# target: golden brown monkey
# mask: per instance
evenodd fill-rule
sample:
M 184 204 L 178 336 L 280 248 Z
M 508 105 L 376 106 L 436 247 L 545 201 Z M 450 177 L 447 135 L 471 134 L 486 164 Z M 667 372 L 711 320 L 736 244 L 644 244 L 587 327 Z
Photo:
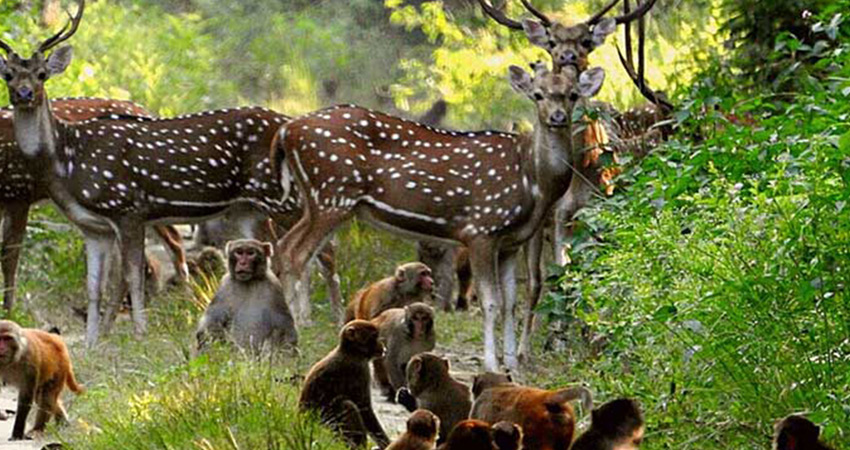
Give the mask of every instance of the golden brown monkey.
M 347 307 L 345 317 L 346 322 L 356 319 L 370 320 L 376 317 L 382 312 L 391 308 L 399 308 L 415 302 L 426 302 L 430 300 L 433 286 L 433 281 L 430 268 L 419 262 L 402 264 L 396 268 L 395 275 L 376 282 L 356 293 L 354 298 Z
M 371 322 L 379 328 L 381 338 L 386 346 L 386 356 L 373 360 L 373 371 L 377 382 L 383 393 L 390 402 L 394 402 L 397 390 L 406 385 L 406 365 L 414 355 L 433 350 L 435 346 L 434 321 L 434 309 L 425 303 L 418 302 L 401 308 L 393 308 L 383 312 Z
M 799 415 L 790 415 L 779 421 L 775 426 L 775 435 L 774 440 L 775 450 L 831 450 L 831 448 L 819 441 L 820 432 L 820 428 L 809 420 Z
M 441 422 L 438 442 L 442 443 L 456 424 L 465 419 L 469 418 L 469 413 L 472 405 L 469 388 L 464 384 L 452 378 L 449 372 L 450 365 L 448 360 L 431 353 L 423 353 L 413 357 L 407 365 L 407 388 L 400 389 L 398 393 L 398 401 L 410 411 L 420 408 L 430 410 L 439 417 Z
M 407 422 L 407 431 L 387 448 L 387 450 L 433 450 L 435 446 L 439 427 L 439 418 L 430 411 L 419 409 L 414 412 L 409 418 Z
M 33 400 L 38 407 L 35 423 L 30 433 L 42 433 L 48 421 L 53 417 L 60 423 L 67 423 L 67 416 L 61 401 L 60 396 L 66 385 L 73 393 L 83 393 L 83 388 L 76 381 L 67 349 L 61 337 L 41 330 L 23 328 L 11 321 L 2 320 L 0 324 L 0 375 L 5 383 L 18 389 L 18 402 L 11 440 L 20 440 L 25 438 L 24 431 Z
M 581 398 L 586 411 L 592 407 L 592 393 L 584 387 L 575 387 L 552 391 L 517 385 L 511 381 L 509 376 L 490 373 L 476 376 L 473 386 L 475 400 L 470 417 L 489 422 L 509 421 L 521 426 L 523 434 L 523 445 L 526 450 L 567 450 L 572 442 L 575 430 L 575 414 L 569 402 Z
M 369 365 L 370 360 L 383 355 L 385 349 L 379 340 L 379 329 L 368 321 L 355 320 L 344 326 L 340 334 L 340 342 L 336 348 L 311 368 L 302 387 L 299 404 L 300 410 L 312 410 L 318 412 L 323 421 L 340 433 L 351 448 L 361 449 L 366 442 L 369 433 L 382 449 L 389 445 L 389 440 L 372 408 L 370 389 L 371 379 Z

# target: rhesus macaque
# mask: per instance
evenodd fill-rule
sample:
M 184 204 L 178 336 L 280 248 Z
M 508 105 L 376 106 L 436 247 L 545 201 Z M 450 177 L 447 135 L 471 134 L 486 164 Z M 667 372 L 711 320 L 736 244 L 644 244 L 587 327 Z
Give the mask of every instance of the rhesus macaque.
M 503 421 L 495 424 L 492 428 L 493 442 L 499 450 L 522 450 L 522 430 L 520 426 L 507 421 Z
M 493 450 L 493 444 L 490 426 L 486 423 L 481 421 L 467 419 L 460 422 L 452 428 L 444 443 L 438 447 L 438 450 Z
M 386 353 L 384 357 L 373 359 L 373 371 L 377 382 L 383 393 L 390 402 L 394 402 L 397 390 L 406 385 L 406 367 L 410 359 L 417 354 L 431 351 L 435 348 L 434 317 L 434 310 L 427 304 L 418 302 L 401 308 L 393 308 L 383 312 L 371 322 L 379 328 L 381 338 L 386 346 Z
M 614 400 L 606 403 L 591 412 L 591 427 L 573 443 L 572 450 L 637 450 L 643 438 L 644 430 L 644 421 L 639 407 L 635 401 L 623 398 Z M 808 449 L 813 449 L 816 447 L 802 447 Z
M 426 302 L 430 299 L 433 286 L 433 280 L 431 276 L 431 269 L 419 262 L 398 265 L 394 276 L 383 279 L 357 292 L 354 298 L 348 305 L 345 316 L 345 322 L 356 319 L 370 320 L 376 317 L 382 312 L 391 308 L 399 308 L 415 302 Z
M 799 415 L 790 415 L 779 421 L 775 426 L 775 436 L 774 440 L 775 450 L 832 450 L 831 448 L 819 441 L 820 432 L 820 428 L 809 420 Z
M 370 389 L 371 379 L 369 365 L 370 360 L 382 356 L 384 352 L 384 348 L 379 339 L 379 329 L 368 321 L 356 320 L 345 325 L 340 332 L 340 341 L 337 347 L 312 367 L 307 375 L 300 394 L 299 406 L 302 411 L 312 410 L 318 412 L 322 420 L 341 434 L 351 448 L 360 449 L 366 442 L 368 433 L 382 449 L 387 447 L 390 442 L 372 408 Z
M 187 262 L 189 270 L 190 277 L 195 278 L 200 276 L 204 276 L 208 278 L 217 278 L 223 275 L 227 269 L 227 264 L 223 255 L 216 247 L 204 247 L 197 255 L 189 257 Z
M 454 288 L 454 281 L 455 269 L 454 262 L 456 249 L 451 246 L 427 241 L 419 241 L 417 245 L 417 253 L 419 261 L 431 268 L 433 273 L 434 283 L 434 288 L 432 294 L 437 305 L 445 311 L 448 312 L 452 310 L 452 296 Z
M 410 411 L 420 408 L 430 410 L 439 417 L 441 422 L 438 442 L 442 443 L 456 424 L 463 420 L 467 419 L 472 405 L 469 388 L 464 384 L 452 378 L 449 372 L 450 365 L 448 360 L 431 353 L 423 353 L 413 357 L 407 365 L 407 388 L 400 389 L 398 393 L 398 401 Z
M 387 450 L 433 450 L 435 446 L 439 427 L 439 418 L 430 411 L 419 409 L 414 412 L 409 418 L 407 422 L 407 431 L 387 448 Z
M 26 329 L 13 322 L 2 320 L 0 324 L 0 376 L 5 383 L 18 389 L 18 400 L 16 416 L 11 439 L 20 440 L 25 438 L 24 431 L 28 414 L 34 400 L 38 408 L 35 423 L 28 437 L 33 433 L 42 433 L 49 419 L 54 418 L 61 424 L 67 423 L 67 416 L 61 401 L 60 396 L 66 385 L 73 393 L 83 393 L 83 387 L 79 385 L 75 379 L 68 351 L 61 337 L 38 329 Z
M 570 446 L 575 430 L 575 414 L 569 402 L 581 398 L 586 412 L 592 407 L 592 393 L 584 387 L 577 387 L 551 391 L 518 385 L 510 381 L 508 376 L 490 373 L 477 376 L 472 387 L 476 396 L 470 417 L 492 423 L 502 421 L 507 421 L 519 424 L 523 432 L 523 447 L 527 450 L 567 450 Z
M 272 253 L 272 244 L 250 239 L 245 239 L 228 242 L 226 250 L 229 270 L 227 275 L 223 278 L 214 298 L 208 307 L 200 322 L 197 333 L 199 348 L 203 346 L 209 337 L 220 338 L 228 333 L 238 346 L 255 351 L 261 350 L 267 343 L 274 347 L 294 347 L 297 343 L 298 337 L 293 318 L 285 299 L 279 280 L 272 274 L 268 263 Z

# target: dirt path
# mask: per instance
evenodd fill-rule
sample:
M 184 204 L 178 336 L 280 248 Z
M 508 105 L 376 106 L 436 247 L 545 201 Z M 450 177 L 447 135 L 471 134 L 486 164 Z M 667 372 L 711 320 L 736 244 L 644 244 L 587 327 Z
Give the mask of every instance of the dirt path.
M 8 419 L 4 421 L 0 421 L 0 450 L 38 450 L 51 441 L 10 441 L 8 440 L 12 433 L 15 417 L 14 415 L 10 414 Z M 16 408 L 16 392 L 10 388 L 5 388 L 0 391 L 0 409 L 13 412 Z M 32 411 L 31 417 L 35 414 Z

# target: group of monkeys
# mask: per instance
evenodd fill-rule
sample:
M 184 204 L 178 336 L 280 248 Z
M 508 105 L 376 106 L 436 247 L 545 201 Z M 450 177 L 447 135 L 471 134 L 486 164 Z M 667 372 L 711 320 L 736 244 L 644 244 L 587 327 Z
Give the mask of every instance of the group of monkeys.
M 592 393 L 584 387 L 547 390 L 519 385 L 508 374 L 482 373 L 475 377 L 471 388 L 451 376 L 449 360 L 435 354 L 435 311 L 429 304 L 434 283 L 429 267 L 416 261 L 398 266 L 394 274 L 359 291 L 347 307 L 338 345 L 310 369 L 301 389 L 299 404 L 302 411 L 315 413 L 353 449 L 364 448 L 370 435 L 382 450 L 638 450 L 644 435 L 644 420 L 637 402 L 626 398 L 616 399 L 592 410 L 590 427 L 574 441 L 576 415 L 570 402 L 580 399 L 584 412 L 593 408 Z M 243 239 L 229 242 L 226 247 L 227 273 L 199 323 L 196 336 L 201 350 L 213 339 L 225 339 L 253 353 L 272 348 L 296 348 L 298 334 L 279 282 L 270 267 L 271 245 L 257 240 Z M 59 396 L 66 386 L 75 394 L 84 390 L 76 381 L 66 345 L 57 333 L 24 328 L 11 321 L 0 321 L 0 375 L 5 383 L 18 389 L 18 402 L 12 440 L 23 439 L 42 432 L 50 419 L 66 424 L 67 416 Z M 774 443 L 777 450 L 829 450 L 819 439 L 820 429 L 804 417 L 792 415 L 777 423 Z M 407 431 L 391 443 L 371 405 L 372 379 L 388 401 L 399 403 L 412 413 L 407 422 Z M 38 410 L 32 431 L 25 435 L 26 419 L 34 401 Z

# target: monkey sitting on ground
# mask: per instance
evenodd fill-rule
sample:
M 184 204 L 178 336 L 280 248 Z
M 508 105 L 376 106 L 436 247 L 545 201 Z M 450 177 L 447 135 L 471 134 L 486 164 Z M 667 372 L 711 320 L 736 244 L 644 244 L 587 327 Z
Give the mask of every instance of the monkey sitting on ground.
M 418 408 L 430 410 L 439 417 L 441 422 L 438 442 L 442 443 L 456 424 L 468 418 L 472 404 L 469 389 L 466 385 L 452 378 L 449 372 L 450 365 L 448 360 L 431 353 L 423 353 L 413 357 L 407 365 L 407 388 L 401 388 L 398 392 L 398 402 L 411 412 Z
M 819 441 L 820 431 L 819 427 L 804 417 L 797 415 L 790 415 L 779 421 L 775 426 L 775 436 L 774 440 L 775 450 L 832 450 L 831 448 Z
M 75 379 L 68 351 L 61 337 L 41 330 L 21 328 L 17 323 L 0 320 L 0 376 L 4 382 L 17 388 L 18 392 L 18 400 L 16 416 L 11 439 L 20 440 L 25 438 L 24 431 L 28 414 L 34 400 L 38 407 L 35 423 L 28 437 L 32 434 L 43 432 L 48 421 L 53 417 L 61 424 L 67 423 L 67 416 L 61 401 L 60 396 L 66 385 L 74 393 L 82 393 L 83 389 Z
M 643 438 L 644 430 L 644 421 L 639 407 L 635 401 L 623 398 L 611 401 L 592 411 L 590 428 L 573 443 L 572 450 L 637 450 Z
M 436 442 L 439 425 L 439 418 L 430 411 L 419 409 L 414 412 L 409 418 L 407 422 L 407 431 L 387 448 L 387 450 L 433 450 Z
M 585 387 L 575 387 L 552 391 L 517 385 L 512 382 L 509 376 L 491 373 L 486 373 L 475 377 L 473 388 L 475 400 L 470 417 L 492 423 L 502 421 L 508 421 L 520 425 L 523 431 L 523 445 L 526 450 L 567 450 L 570 446 L 575 430 L 575 414 L 569 402 L 581 398 L 584 411 L 589 411 L 592 406 L 592 393 Z
M 491 427 L 485 422 L 477 420 L 467 419 L 460 422 L 452 429 L 444 443 L 438 447 L 438 450 L 522 450 L 520 439 L 522 435 L 521 429 L 517 425 L 507 422 L 500 422 Z
M 417 354 L 432 351 L 435 346 L 435 336 L 433 328 L 434 320 L 434 309 L 426 304 L 419 302 L 400 308 L 393 308 L 383 312 L 371 322 L 379 328 L 381 338 L 386 346 L 386 353 L 384 357 L 374 359 L 373 364 L 374 376 L 383 393 L 390 402 L 394 402 L 397 390 L 406 385 L 406 367 L 410 359 Z
M 197 333 L 198 344 L 201 349 L 209 338 L 221 338 L 229 334 L 238 346 L 255 351 L 261 350 L 267 343 L 275 347 L 280 346 L 294 348 L 297 344 L 298 337 L 292 315 L 284 297 L 283 289 L 279 281 L 270 271 L 268 261 L 272 254 L 272 244 L 250 239 L 230 241 L 227 245 L 229 272 L 223 279 L 215 295 L 200 321 Z
M 433 280 L 431 276 L 431 269 L 419 262 L 398 265 L 394 276 L 383 279 L 357 292 L 354 298 L 348 305 L 345 315 L 345 322 L 357 319 L 370 320 L 376 317 L 382 312 L 391 308 L 399 308 L 415 302 L 426 302 L 430 300 L 433 286 Z
M 371 379 L 369 365 L 370 360 L 383 355 L 384 348 L 379 339 L 379 329 L 368 321 L 355 320 L 342 327 L 339 345 L 311 368 L 306 378 L 300 394 L 299 406 L 302 411 L 312 410 L 318 412 L 322 420 L 340 433 L 352 449 L 361 449 L 366 442 L 368 433 L 384 449 L 390 442 L 372 408 L 370 389 Z

